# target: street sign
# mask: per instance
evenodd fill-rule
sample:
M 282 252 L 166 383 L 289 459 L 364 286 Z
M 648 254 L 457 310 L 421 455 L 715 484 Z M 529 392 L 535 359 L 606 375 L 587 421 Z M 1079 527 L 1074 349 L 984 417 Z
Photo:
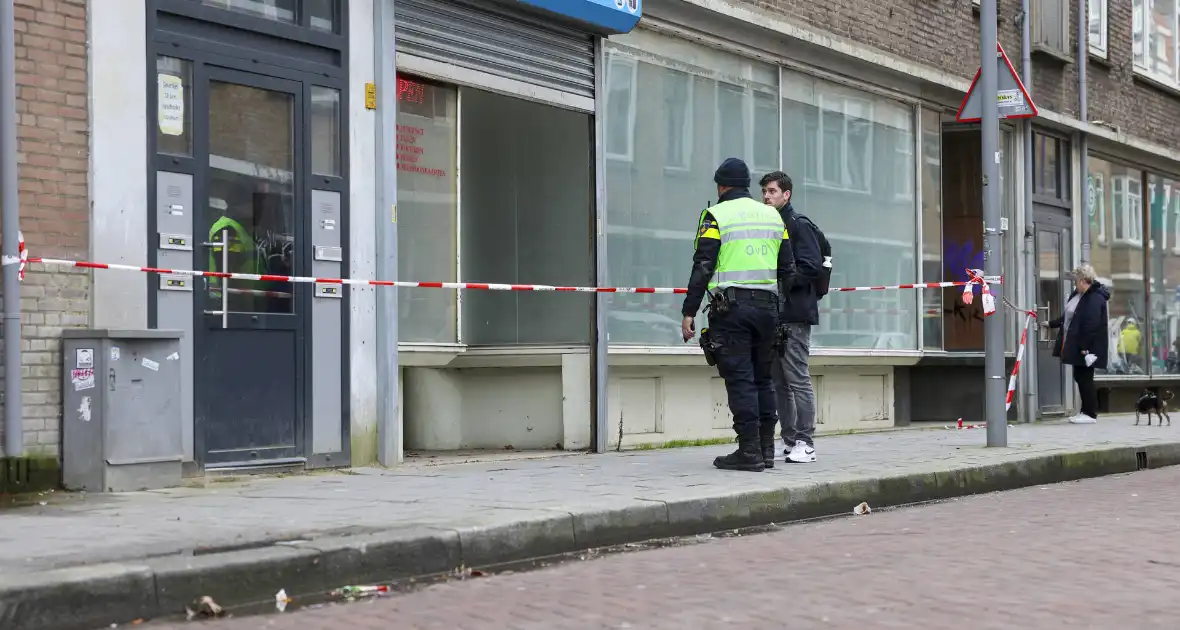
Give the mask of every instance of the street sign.
M 1038 111 L 1012 64 L 1001 46 L 997 44 L 996 62 L 998 67 L 997 78 L 997 104 L 1000 119 L 1031 118 L 1038 115 Z M 957 122 L 979 122 L 981 118 L 981 96 L 976 92 L 980 77 L 980 71 L 978 70 L 956 116 Z

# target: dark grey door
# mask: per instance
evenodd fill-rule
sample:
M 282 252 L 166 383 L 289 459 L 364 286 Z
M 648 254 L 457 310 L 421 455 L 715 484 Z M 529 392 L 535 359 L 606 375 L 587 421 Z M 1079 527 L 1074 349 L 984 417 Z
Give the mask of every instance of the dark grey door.
M 1068 217 L 1048 216 L 1039 215 L 1036 222 L 1037 296 L 1038 317 L 1052 319 L 1060 316 L 1072 285 L 1066 276 L 1071 267 L 1071 232 L 1068 226 Z M 1066 397 L 1066 381 L 1065 370 L 1060 361 L 1051 355 L 1055 331 L 1038 331 L 1036 368 L 1037 372 L 1039 405 L 1041 413 L 1051 415 L 1064 413 Z
M 198 72 L 195 111 L 204 118 L 205 133 L 197 133 L 198 169 L 195 237 L 204 241 L 196 256 L 199 269 L 268 275 L 303 275 L 308 264 L 301 242 L 305 212 L 303 89 L 301 83 L 204 65 Z M 302 286 L 276 281 L 204 278 L 197 303 L 195 386 L 196 428 L 202 433 L 206 467 L 275 463 L 303 456 L 303 407 L 300 403 L 304 357 L 302 339 L 306 329 Z

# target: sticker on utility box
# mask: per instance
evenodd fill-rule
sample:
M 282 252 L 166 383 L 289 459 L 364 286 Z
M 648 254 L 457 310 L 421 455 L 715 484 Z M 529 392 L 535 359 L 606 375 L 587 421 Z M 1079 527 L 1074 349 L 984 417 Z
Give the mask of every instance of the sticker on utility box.
M 110 361 L 119 361 L 121 354 L 120 347 L 116 346 L 112 346 L 110 350 Z
M 81 391 L 91 389 L 95 387 L 95 379 L 94 372 L 92 368 L 71 369 L 71 381 L 75 391 Z
M 159 363 L 156 362 L 148 358 L 144 357 L 141 362 L 142 366 L 146 368 L 153 371 L 159 371 Z
M 76 350 L 76 368 L 94 368 L 94 350 L 91 348 L 80 348 Z

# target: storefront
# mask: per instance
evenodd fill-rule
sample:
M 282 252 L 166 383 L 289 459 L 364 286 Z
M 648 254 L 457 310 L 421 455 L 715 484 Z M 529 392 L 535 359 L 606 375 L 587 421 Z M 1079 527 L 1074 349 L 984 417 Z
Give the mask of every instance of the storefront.
M 595 228 L 597 195 L 595 159 L 599 37 L 632 29 L 641 15 L 638 1 L 601 0 L 504 2 L 399 0 L 395 4 L 397 43 L 398 266 L 401 279 L 585 286 L 596 283 Z M 595 308 L 591 294 L 468 291 L 413 289 L 399 293 L 399 339 L 405 448 L 412 451 L 479 448 L 572 449 L 590 446 L 592 415 L 591 354 Z
M 752 27 L 711 38 L 690 12 L 676 13 L 653 4 L 639 29 L 606 41 L 604 142 L 609 283 L 618 286 L 681 286 L 689 274 L 694 224 L 701 210 L 715 198 L 712 172 L 725 156 L 743 157 L 757 176 L 781 168 L 794 179 L 793 204 L 822 227 L 834 250 L 833 286 L 866 286 L 966 279 L 966 267 L 982 267 L 982 216 L 979 191 L 979 128 L 954 124 L 955 100 L 933 101 L 893 88 L 881 68 L 860 67 L 853 80 L 789 58 L 772 37 Z M 933 417 L 980 394 L 969 386 L 955 402 L 911 395 L 911 380 L 978 378 L 978 367 L 955 368 L 974 361 L 982 364 L 983 330 L 979 301 L 964 307 L 956 289 L 920 291 L 873 291 L 829 294 L 821 303 L 821 322 L 812 335 L 812 362 L 820 424 L 828 430 L 888 427 L 926 414 Z M 677 335 L 678 296 L 618 295 L 612 298 L 608 326 L 611 349 L 611 442 L 617 426 L 625 445 L 681 439 L 726 438 L 731 432 L 723 383 Z M 1015 213 L 1015 133 L 1007 125 L 1003 133 L 1002 202 L 1006 219 Z M 1000 256 L 1014 266 L 1013 236 L 1007 233 Z

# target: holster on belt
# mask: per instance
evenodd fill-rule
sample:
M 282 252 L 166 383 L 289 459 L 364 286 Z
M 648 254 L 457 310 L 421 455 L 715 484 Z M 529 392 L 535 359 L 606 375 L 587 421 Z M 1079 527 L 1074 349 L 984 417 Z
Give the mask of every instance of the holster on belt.
M 699 336 L 699 343 L 704 355 L 707 364 L 711 367 L 716 366 L 716 354 L 718 346 L 712 337 L 708 328 L 703 328 Z

